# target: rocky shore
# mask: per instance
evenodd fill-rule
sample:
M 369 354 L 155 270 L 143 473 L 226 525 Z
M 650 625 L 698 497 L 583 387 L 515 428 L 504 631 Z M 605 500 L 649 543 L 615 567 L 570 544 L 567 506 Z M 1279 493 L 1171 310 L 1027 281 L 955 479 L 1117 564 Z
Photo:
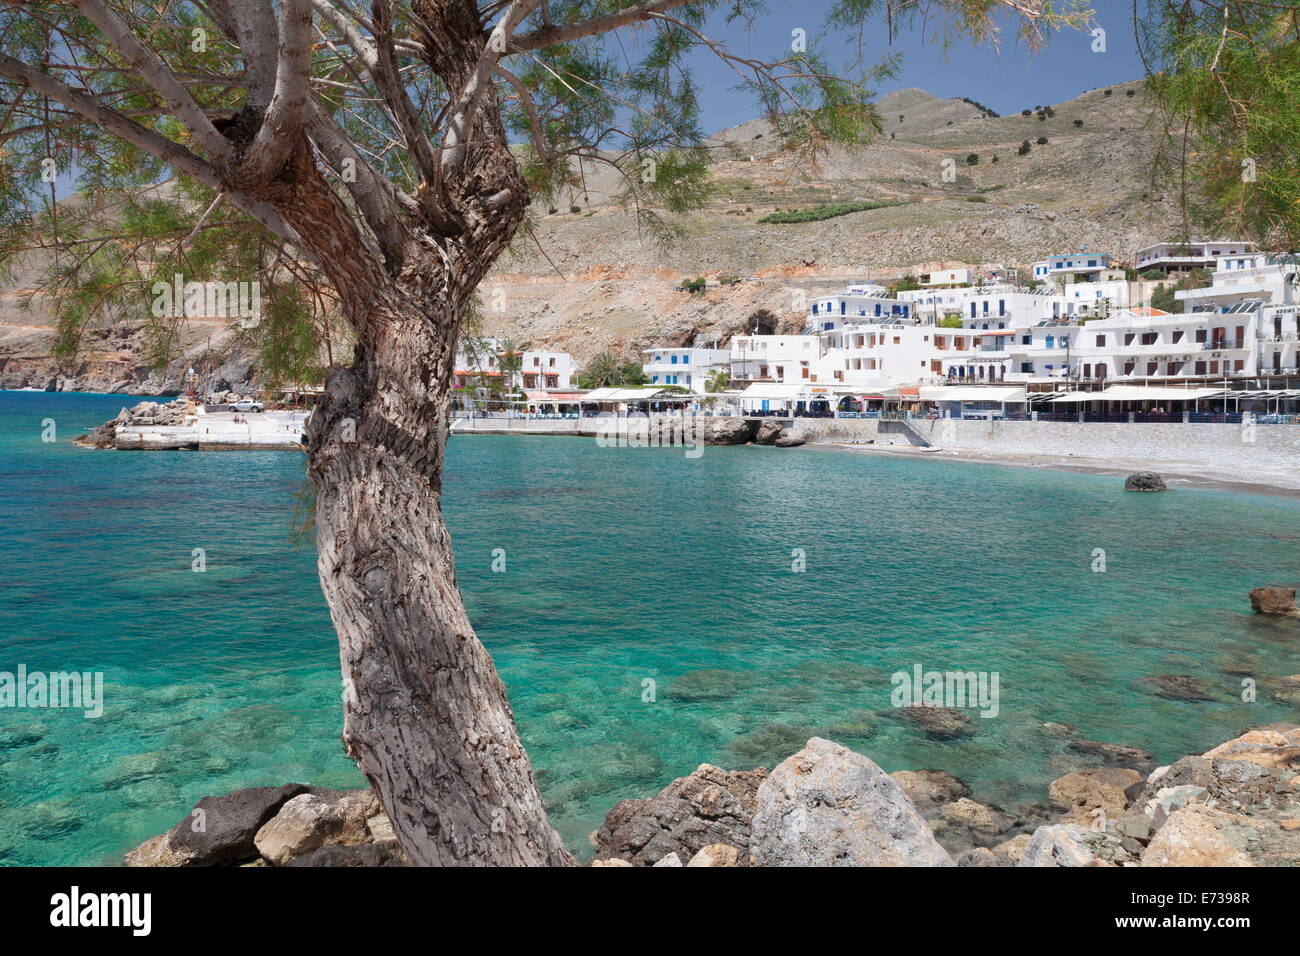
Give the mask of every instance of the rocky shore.
M 1076 752 L 1102 758 L 1106 766 L 1072 771 L 1052 782 L 1042 803 L 1010 810 L 976 800 L 965 782 L 941 770 L 905 770 L 887 774 L 867 756 L 816 736 L 772 770 L 728 771 L 706 764 L 647 799 L 627 799 L 614 806 L 591 838 L 597 852 L 591 866 L 887 866 L 1040 867 L 1300 866 L 1300 724 L 1277 723 L 1250 730 L 1209 750 L 1158 768 L 1141 749 L 1087 740 L 1073 728 L 1058 723 L 1044 728 L 1067 737 Z M 387 817 L 371 791 L 330 791 L 296 784 L 243 790 L 201 800 L 176 826 L 127 854 L 127 866 L 406 866 Z

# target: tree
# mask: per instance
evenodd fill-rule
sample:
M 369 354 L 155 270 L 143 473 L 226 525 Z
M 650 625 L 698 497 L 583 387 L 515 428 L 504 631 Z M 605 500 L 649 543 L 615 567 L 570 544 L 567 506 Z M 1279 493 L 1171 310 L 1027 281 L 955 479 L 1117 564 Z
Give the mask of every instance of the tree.
M 1032 147 L 1028 140 L 1024 140 L 1017 150 L 1017 154 L 1022 156 L 1027 154 L 1031 151 Z
M 959 329 L 964 327 L 962 317 L 956 313 L 946 313 L 942 319 L 937 323 L 937 327 L 942 328 L 946 328 Z
M 1164 0 L 1146 0 L 1146 10 L 1137 23 L 1138 46 L 1150 75 L 1149 88 L 1165 115 L 1165 148 L 1152 170 L 1169 172 L 1179 183 L 1193 182 L 1200 188 L 1180 190 L 1187 233 L 1211 226 L 1215 232 L 1254 236 L 1266 248 L 1278 253 L 1300 247 L 1300 9 L 1294 4 L 1278 4 L 1268 0 L 1207 0 L 1193 5 Z M 1208 201 L 1198 203 L 1197 191 Z
M 836 74 L 818 54 L 794 52 L 773 63 L 735 55 L 701 31 L 717 0 L 373 0 L 366 10 L 355 0 L 184 0 L 163 4 L 118 0 L 0 1 L 3 175 L 0 251 L 5 262 L 34 247 L 56 252 L 48 284 L 73 350 L 81 329 L 143 303 L 153 275 L 221 273 L 271 284 L 276 322 L 299 330 L 299 345 L 329 346 L 330 319 L 342 321 L 352 362 L 334 362 L 305 436 L 315 507 L 320 578 L 341 646 L 346 749 L 374 787 L 410 860 L 417 864 L 567 864 L 572 859 L 548 821 L 501 682 L 469 622 L 456 585 L 452 548 L 439 506 L 456 339 L 480 282 L 527 220 L 532 198 L 550 205 L 581 182 L 578 163 L 604 164 L 621 176 L 623 197 L 653 232 L 666 230 L 662 215 L 698 206 L 707 193 L 708 160 L 686 60 L 695 49 L 716 53 L 752 92 L 783 146 L 811 162 L 831 145 L 855 143 L 881 127 L 866 84 L 883 73 L 860 65 L 852 78 Z M 1061 15 L 1045 0 L 943 0 L 961 32 L 987 39 L 996 9 L 1012 8 L 1027 38 L 1081 18 Z M 894 24 L 919 16 L 916 6 L 871 0 L 840 0 L 830 24 L 856 23 L 887 7 Z M 76 175 L 87 202 L 79 214 L 56 205 L 48 170 Z M 629 43 L 599 38 L 635 24 L 643 27 L 639 61 L 626 60 Z M 108 202 L 125 211 L 112 230 L 93 214 Z M 740 0 L 727 11 L 745 22 L 762 6 Z
M 1158 309 L 1166 312 L 1173 313 L 1178 311 L 1178 302 L 1172 288 L 1167 288 L 1164 283 L 1159 283 L 1151 295 L 1150 304 L 1152 308 Z
M 729 389 L 730 385 L 730 374 L 728 370 L 723 368 L 716 368 L 709 372 L 706 381 L 705 388 L 705 392 L 715 396 Z

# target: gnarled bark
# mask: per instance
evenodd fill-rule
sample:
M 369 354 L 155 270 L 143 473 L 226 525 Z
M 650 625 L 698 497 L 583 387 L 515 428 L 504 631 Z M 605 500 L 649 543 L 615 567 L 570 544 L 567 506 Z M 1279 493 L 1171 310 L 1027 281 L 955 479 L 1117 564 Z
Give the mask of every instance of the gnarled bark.
M 572 861 L 547 818 L 505 694 L 487 651 L 474 635 L 457 589 L 451 544 L 441 515 L 439 473 L 449 422 L 448 381 L 453 353 L 455 310 L 449 308 L 439 322 L 414 312 L 396 285 L 380 293 L 368 321 L 377 331 L 350 369 L 333 372 L 309 426 L 310 474 L 318 489 L 316 513 L 320 576 L 339 638 L 344 685 L 345 746 L 375 787 L 411 860 L 418 864 L 564 864 Z

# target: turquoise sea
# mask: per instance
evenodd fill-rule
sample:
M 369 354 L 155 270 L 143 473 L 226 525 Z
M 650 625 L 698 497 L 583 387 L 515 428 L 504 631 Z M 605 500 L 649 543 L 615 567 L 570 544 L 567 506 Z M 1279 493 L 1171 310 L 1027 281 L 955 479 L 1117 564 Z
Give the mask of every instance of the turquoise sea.
M 801 449 L 709 448 L 696 460 L 669 449 L 610 449 L 579 438 L 478 437 L 452 439 L 444 495 L 470 615 L 501 671 L 555 822 L 577 854 L 590 855 L 587 837 L 618 799 L 647 795 L 705 761 L 736 769 L 774 763 L 814 734 L 836 737 L 887 768 L 942 768 L 967 779 L 979 799 L 1008 806 L 1045 800 L 1047 782 L 1081 762 L 1042 723 L 1069 722 L 1090 738 L 1148 748 L 1163 762 L 1208 747 L 1245 727 L 1297 716 L 1262 689 L 1256 703 L 1242 703 L 1240 667 L 1261 679 L 1300 672 L 1295 624 L 1252 617 L 1245 593 L 1257 583 L 1300 580 L 1300 500 L 1179 488 L 1162 495 L 1123 494 L 1119 478 Z M 0 670 L 103 670 L 107 701 L 102 719 L 57 710 L 0 710 L 0 862 L 11 865 L 118 863 L 124 851 L 174 823 L 204 794 L 294 780 L 344 787 L 363 783 L 340 749 L 339 662 L 310 547 L 291 540 L 304 460 L 294 452 L 124 453 L 75 449 L 70 440 L 137 399 L 109 396 L 0 392 Z M 928 668 L 999 672 L 1000 713 L 960 740 L 933 741 L 889 711 L 890 673 L 919 663 Z M 1160 673 L 1199 676 L 1215 699 L 1193 703 L 1156 697 L 1135 680 Z M 58 441 L 42 442 L 43 420 L 54 419 Z M 206 571 L 192 572 L 193 549 L 205 549 Z M 506 571 L 492 572 L 495 548 L 506 549 Z M 1105 549 L 1106 572 L 1093 572 L 1096 548 Z

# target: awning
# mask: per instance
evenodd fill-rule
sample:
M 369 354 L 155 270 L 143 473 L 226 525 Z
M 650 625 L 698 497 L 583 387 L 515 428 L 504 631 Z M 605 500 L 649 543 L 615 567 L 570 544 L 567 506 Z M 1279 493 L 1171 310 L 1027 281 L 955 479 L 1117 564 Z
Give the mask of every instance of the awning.
M 778 383 L 765 383 L 758 382 L 750 384 L 741 394 L 740 398 L 746 400 L 796 400 L 805 387 L 800 384 Z
M 532 402 L 569 404 L 585 400 L 587 394 L 579 392 L 551 392 L 543 390 L 525 390 L 527 399 Z
M 919 396 L 922 401 L 969 402 L 995 402 L 1018 403 L 1026 401 L 1026 392 L 1023 387 L 1003 386 L 975 386 L 934 387 L 921 387 Z
M 597 402 L 601 403 L 655 400 L 659 398 L 668 399 L 673 397 L 688 398 L 693 396 L 677 393 L 668 393 L 661 396 L 662 388 L 655 387 L 647 388 L 627 388 L 607 387 L 593 390 L 582 396 L 580 400 L 584 402 Z
M 1093 401 L 1111 402 L 1130 401 L 1185 401 L 1206 399 L 1222 395 L 1223 388 L 1185 388 L 1150 386 L 1133 386 L 1117 385 L 1098 392 L 1076 391 L 1051 400 L 1057 403 L 1077 403 Z
M 1209 398 L 1223 393 L 1223 388 L 1182 388 L 1172 387 L 1115 385 L 1106 389 L 1102 394 L 1102 400 L 1109 401 L 1185 401 Z

